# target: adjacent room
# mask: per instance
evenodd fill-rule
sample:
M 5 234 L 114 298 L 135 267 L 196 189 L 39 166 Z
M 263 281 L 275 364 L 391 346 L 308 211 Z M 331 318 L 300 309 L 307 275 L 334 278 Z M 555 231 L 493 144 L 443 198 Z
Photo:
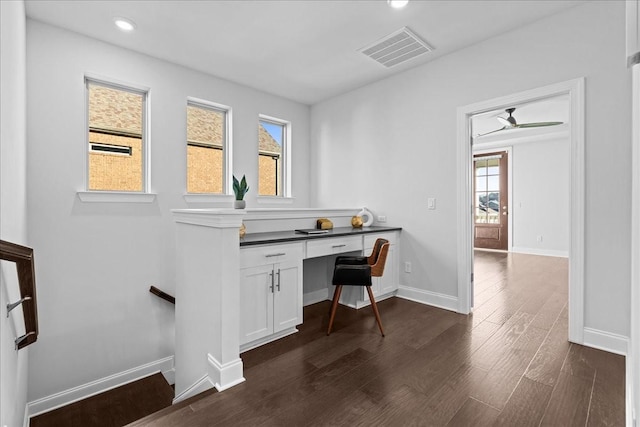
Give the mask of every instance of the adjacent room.
M 0 307 L 0 426 L 348 425 L 635 425 L 640 409 L 640 88 L 640 8 L 638 0 L 509 0 L 172 1 L 0 0 Z

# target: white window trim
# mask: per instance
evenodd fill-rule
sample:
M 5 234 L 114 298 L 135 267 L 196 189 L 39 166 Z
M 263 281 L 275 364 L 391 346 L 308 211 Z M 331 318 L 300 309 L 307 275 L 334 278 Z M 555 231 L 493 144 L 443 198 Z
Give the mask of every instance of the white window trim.
M 185 192 L 184 197 L 187 202 L 201 202 L 222 201 L 227 200 L 232 193 L 232 166 L 233 153 L 232 108 L 229 106 L 194 97 L 187 97 L 187 107 L 191 105 L 195 107 L 216 110 L 225 112 L 225 135 L 223 143 L 223 193 L 190 193 L 186 191 L 187 187 L 186 179 L 188 174 L 188 166 L 186 156 L 185 159 Z M 188 123 L 184 129 L 187 130 Z M 186 119 L 186 110 L 185 112 L 185 121 Z
M 121 81 L 90 73 L 85 73 L 84 78 L 85 89 L 84 94 L 84 108 L 85 117 L 83 131 L 85 135 L 85 143 L 83 147 L 84 171 L 84 190 L 76 193 L 82 202 L 107 202 L 150 203 L 155 200 L 156 194 L 150 192 L 150 165 L 151 151 L 149 142 L 150 138 L 150 91 L 149 87 Z M 93 190 L 89 190 L 89 156 L 90 150 L 89 131 L 89 91 L 88 86 L 90 82 L 99 85 L 119 90 L 127 91 L 143 95 L 144 109 L 143 107 L 142 128 L 143 132 L 142 136 L 143 184 L 143 190 L 138 192 Z
M 292 186 L 291 171 L 292 163 L 291 148 L 292 126 L 291 122 L 271 116 L 259 114 L 259 121 L 265 121 L 284 126 L 285 128 L 285 140 L 282 145 L 282 154 L 284 167 L 282 171 L 282 180 L 283 184 L 282 191 L 282 195 L 275 196 L 259 195 L 257 197 L 258 203 L 268 203 L 277 202 L 283 199 L 293 199 L 292 192 Z M 258 186 L 259 184 L 259 175 L 258 177 Z

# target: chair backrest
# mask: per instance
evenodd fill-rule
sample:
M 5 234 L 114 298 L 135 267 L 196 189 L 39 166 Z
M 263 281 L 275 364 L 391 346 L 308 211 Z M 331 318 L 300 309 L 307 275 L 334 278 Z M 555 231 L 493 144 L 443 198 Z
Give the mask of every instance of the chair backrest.
M 376 240 L 372 253 L 368 258 L 368 262 L 371 267 L 371 276 L 375 277 L 379 277 L 383 275 L 384 269 L 389 248 L 390 244 L 388 240 L 380 238 Z

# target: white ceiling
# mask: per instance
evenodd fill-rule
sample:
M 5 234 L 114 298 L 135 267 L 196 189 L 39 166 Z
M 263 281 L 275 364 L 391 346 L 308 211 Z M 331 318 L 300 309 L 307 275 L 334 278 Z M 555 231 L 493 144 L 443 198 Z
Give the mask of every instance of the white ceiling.
M 306 104 L 312 104 L 367 84 L 572 7 L 585 1 L 543 0 L 534 1 L 520 0 L 424 1 L 412 0 L 406 8 L 399 10 L 391 9 L 384 0 L 354 0 L 350 1 L 310 0 L 273 1 L 267 0 L 189 1 L 158 0 L 124 1 L 77 0 L 73 1 L 28 0 L 25 5 L 28 17 L 188 67 Z M 436 50 L 388 70 L 357 50 L 405 26 L 409 27 Z M 114 26 L 113 19 L 116 15 L 132 19 L 138 27 L 134 33 L 123 33 Z

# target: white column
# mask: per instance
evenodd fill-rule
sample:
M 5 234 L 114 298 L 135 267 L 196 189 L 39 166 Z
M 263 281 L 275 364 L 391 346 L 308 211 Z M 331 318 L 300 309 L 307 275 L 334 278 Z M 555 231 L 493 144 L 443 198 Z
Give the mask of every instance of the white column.
M 222 209 L 187 209 L 173 211 L 176 227 L 177 246 L 176 285 L 176 314 L 175 327 L 176 341 L 175 358 L 176 396 L 174 403 L 214 387 L 220 392 L 244 381 L 242 361 L 239 356 L 239 230 L 244 214 L 244 210 Z

